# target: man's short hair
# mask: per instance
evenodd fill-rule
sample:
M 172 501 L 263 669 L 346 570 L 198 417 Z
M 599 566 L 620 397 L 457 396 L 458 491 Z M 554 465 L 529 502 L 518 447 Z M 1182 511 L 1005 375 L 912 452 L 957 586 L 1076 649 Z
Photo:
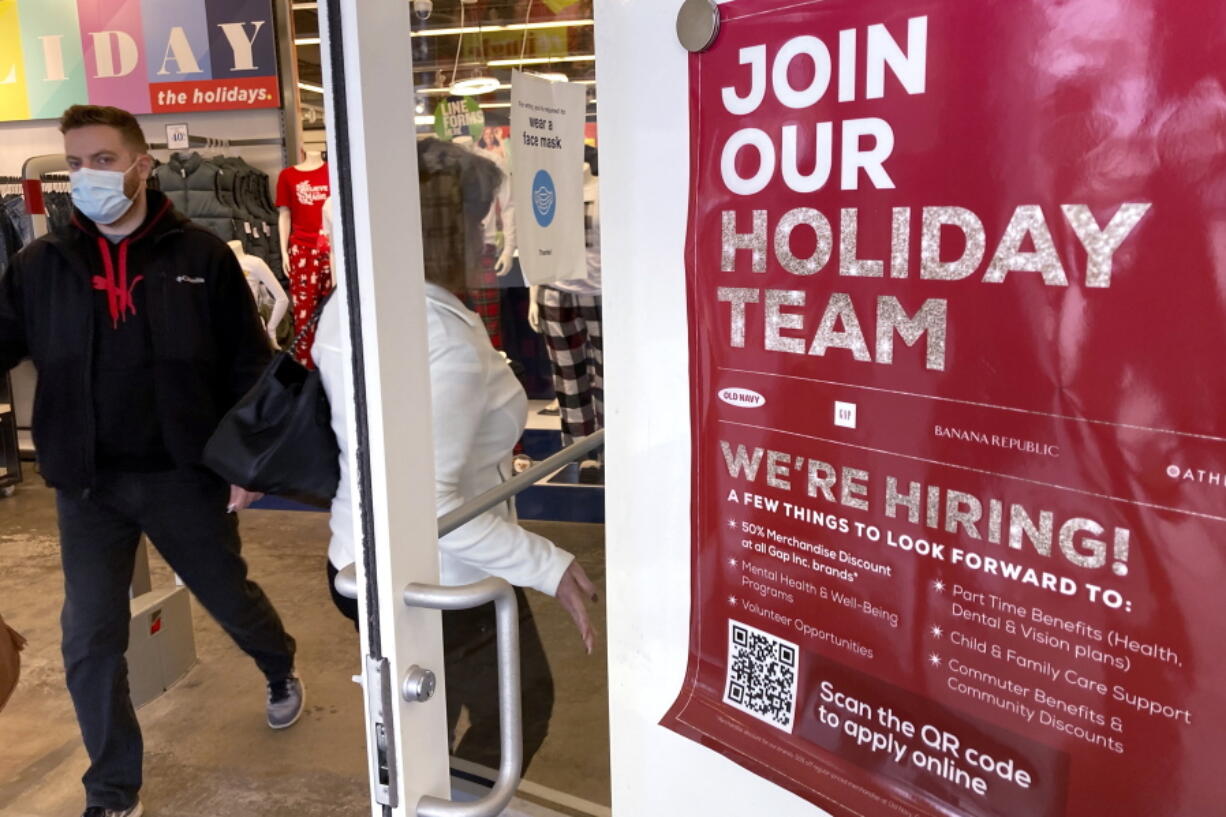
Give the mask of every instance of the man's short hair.
M 62 133 L 88 126 L 99 125 L 111 127 L 118 131 L 126 144 L 138 153 L 148 153 L 149 147 L 143 132 L 135 116 L 127 111 L 113 106 L 75 105 L 68 108 L 60 119 L 59 128 Z

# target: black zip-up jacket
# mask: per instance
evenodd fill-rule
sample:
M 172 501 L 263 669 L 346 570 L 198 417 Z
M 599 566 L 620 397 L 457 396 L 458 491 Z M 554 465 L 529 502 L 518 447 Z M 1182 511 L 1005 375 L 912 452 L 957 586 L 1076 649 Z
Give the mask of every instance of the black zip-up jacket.
M 141 253 L 141 268 L 122 271 L 129 281 L 143 275 L 145 307 L 151 334 L 156 415 L 165 447 L 177 465 L 196 464 L 222 416 L 252 387 L 271 358 L 271 351 L 248 285 L 233 253 L 220 238 L 180 216 L 161 192 L 148 191 L 148 205 L 155 218 L 144 227 L 153 249 Z M 100 254 L 97 228 L 77 210 L 71 235 L 41 237 L 18 254 L 0 278 L 0 372 L 6 372 L 28 356 L 39 370 L 33 417 L 33 431 L 42 475 L 49 484 L 66 491 L 89 493 L 97 475 L 93 367 L 95 322 L 101 319 L 93 289 Z

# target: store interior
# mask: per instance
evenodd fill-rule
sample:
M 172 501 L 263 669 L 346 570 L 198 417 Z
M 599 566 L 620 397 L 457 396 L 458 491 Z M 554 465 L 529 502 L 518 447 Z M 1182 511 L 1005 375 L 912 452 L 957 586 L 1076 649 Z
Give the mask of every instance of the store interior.
M 359 646 L 351 625 L 332 608 L 325 576 L 329 535 L 327 513 L 284 497 L 268 497 L 242 516 L 245 557 L 299 641 L 301 672 L 309 688 L 307 714 L 296 729 L 274 734 L 263 725 L 263 687 L 257 671 L 193 599 L 185 620 L 170 620 L 159 636 L 192 644 L 190 661 L 162 676 L 138 707 L 146 742 L 146 798 L 159 814 L 198 817 L 220 813 L 303 816 L 365 813 L 369 806 L 362 695 L 351 679 L 359 668 Z M 240 260 L 272 339 L 284 347 L 327 288 L 301 290 L 286 259 L 302 257 L 294 216 L 278 200 L 278 181 L 285 172 L 327 177 L 327 131 L 317 3 L 278 1 L 275 5 L 282 108 L 139 115 L 159 169 L 154 178 L 180 209 L 230 243 Z M 59 609 L 63 602 L 54 493 L 40 478 L 30 424 L 37 373 L 27 364 L 0 381 L 0 613 L 27 640 L 21 683 L 0 718 L 0 817 L 57 817 L 80 813 L 80 776 L 87 763 L 64 684 L 59 645 Z M 510 122 L 512 71 L 521 70 L 584 86 L 587 95 L 585 221 L 599 282 L 598 157 L 593 0 L 406 0 L 413 12 L 405 43 L 413 49 L 417 139 L 446 138 L 493 157 L 508 174 L 514 167 Z M 548 735 L 528 767 L 513 814 L 609 814 L 607 673 L 603 643 L 588 657 L 565 612 L 550 598 L 528 591 L 557 692 Z M 506 275 L 474 280 L 464 299 L 480 316 L 530 398 L 528 427 L 517 450 L 516 469 L 527 467 L 601 427 L 602 353 L 588 345 L 582 383 L 558 381 L 551 349 L 574 338 L 551 338 L 533 302 L 544 297 L 541 287 L 528 287 L 513 251 Z M 44 231 L 64 228 L 69 200 L 66 167 L 29 160 L 63 152 L 55 119 L 0 120 L 0 269 L 12 253 Z M 596 454 L 555 473 L 516 499 L 522 524 L 574 553 L 604 597 L 604 459 Z M 453 760 L 457 795 L 478 792 L 494 773 L 470 757 Z M 151 548 L 148 573 L 152 593 L 173 594 L 176 578 Z M 499 210 L 489 232 L 497 256 L 507 251 L 506 217 Z M 186 125 L 189 148 L 171 149 L 172 127 Z M 577 388 L 589 417 L 577 425 L 572 412 Z M 592 614 L 598 632 L 604 632 L 603 607 Z M 143 658 L 128 651 L 134 679 Z M 445 113 L 464 111 L 459 131 Z M 494 693 L 496 678 L 473 678 Z M 150 612 L 133 599 L 134 614 Z

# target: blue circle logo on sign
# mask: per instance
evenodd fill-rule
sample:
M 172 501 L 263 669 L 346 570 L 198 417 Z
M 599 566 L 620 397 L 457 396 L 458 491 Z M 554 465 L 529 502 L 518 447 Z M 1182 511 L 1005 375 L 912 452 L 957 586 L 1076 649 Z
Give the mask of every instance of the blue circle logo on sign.
M 554 219 L 556 212 L 557 198 L 555 185 L 549 173 L 540 169 L 534 178 L 532 186 L 532 193 L 533 211 L 538 224 L 542 227 L 548 227 Z

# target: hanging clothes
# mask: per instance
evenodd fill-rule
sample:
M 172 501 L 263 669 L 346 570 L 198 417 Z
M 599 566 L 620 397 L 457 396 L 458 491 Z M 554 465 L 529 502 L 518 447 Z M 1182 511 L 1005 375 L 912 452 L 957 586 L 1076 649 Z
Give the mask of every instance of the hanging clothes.
M 246 253 L 257 256 L 264 261 L 276 272 L 282 269 L 278 223 L 278 215 L 269 197 L 269 179 L 268 175 L 251 166 L 240 157 L 218 156 L 210 160 L 224 171 L 218 177 L 218 186 L 221 199 L 239 212 L 243 221 L 244 234 L 241 239 Z
M 21 240 L 22 247 L 34 240 L 33 223 L 23 195 L 10 195 L 3 198 L 3 216 L 14 228 Z
M 285 285 L 276 212 L 269 198 L 269 177 L 239 157 L 217 156 L 208 159 L 195 152 L 191 155 L 175 154 L 165 163 L 158 165 L 151 179 L 151 187 L 165 192 L 180 212 L 226 241 L 237 240 L 242 242 L 245 251 L 264 260 Z
M 173 154 L 167 163 L 160 165 L 155 171 L 159 188 L 171 201 L 179 212 L 197 224 L 215 233 L 225 241 L 242 240 L 243 234 L 241 215 L 230 205 L 221 199 L 218 176 L 222 172 L 221 168 L 206 159 L 197 152 L 188 156 Z
M 0 272 L 7 267 L 9 260 L 25 245 L 17 229 L 8 218 L 0 218 Z

